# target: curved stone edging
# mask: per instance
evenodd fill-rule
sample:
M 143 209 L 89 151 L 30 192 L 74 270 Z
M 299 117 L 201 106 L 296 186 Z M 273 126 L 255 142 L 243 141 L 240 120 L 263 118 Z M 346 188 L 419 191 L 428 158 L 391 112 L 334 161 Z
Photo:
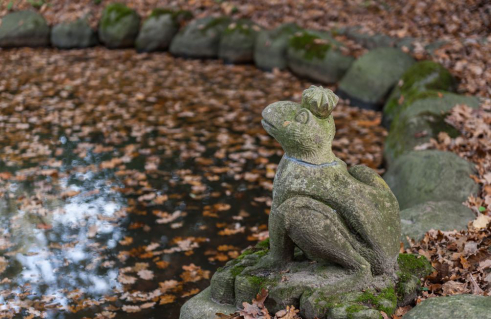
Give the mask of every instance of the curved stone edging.
M 0 27 L 0 48 L 28 46 L 53 46 L 60 49 L 84 48 L 96 45 L 98 41 L 103 45 L 111 49 L 135 47 L 138 52 L 148 52 L 169 50 L 171 54 L 188 58 L 219 58 L 228 63 L 255 63 L 258 68 L 269 70 L 275 68 L 284 69 L 289 68 L 294 74 L 325 84 L 342 84 L 338 94 L 345 98 L 349 98 L 355 106 L 379 110 L 388 90 L 395 85 L 400 73 L 408 67 L 396 61 L 412 61 L 411 57 L 397 48 L 407 47 L 411 48 L 412 39 L 397 40 L 383 35 L 366 35 L 359 33 L 356 28 L 345 28 L 323 32 L 315 30 L 305 30 L 293 24 L 282 25 L 273 30 L 265 30 L 248 19 L 233 20 L 227 17 L 208 17 L 193 21 L 179 30 L 178 24 L 190 18 L 192 14 L 185 11 L 156 8 L 142 24 L 139 14 L 122 3 L 111 3 L 104 8 L 97 32 L 89 28 L 83 18 L 75 22 L 58 24 L 50 29 L 43 17 L 35 11 L 19 11 L 7 14 L 3 19 L 4 23 Z M 338 34 L 342 34 L 360 43 L 369 49 L 388 50 L 382 47 L 393 47 L 392 54 L 377 56 L 378 52 L 368 53 L 356 61 L 350 56 L 345 55 L 338 49 L 344 45 L 333 38 Z M 46 27 L 25 30 L 27 18 Z M 372 91 L 373 87 L 383 88 L 374 95 L 365 93 Z M 384 70 L 399 70 L 390 77 Z M 40 36 L 42 28 L 47 35 Z M 360 76 L 359 68 L 366 78 Z

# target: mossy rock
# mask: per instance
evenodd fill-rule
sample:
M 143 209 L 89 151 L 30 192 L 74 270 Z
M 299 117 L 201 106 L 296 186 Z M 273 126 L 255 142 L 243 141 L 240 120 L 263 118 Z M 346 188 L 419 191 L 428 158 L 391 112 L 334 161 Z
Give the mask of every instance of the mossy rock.
M 409 55 L 396 48 L 377 48 L 365 54 L 354 62 L 339 84 L 338 92 L 341 98 L 349 98 L 354 105 L 364 108 L 375 109 L 380 109 L 386 97 L 407 69 L 415 63 L 414 59 Z
M 28 10 L 24 11 L 19 11 L 7 14 L 1 19 L 0 28 L 0 47 L 6 48 L 15 47 L 41 47 L 49 45 L 50 35 L 50 29 L 43 16 L 36 12 Z
M 261 29 L 258 25 L 249 20 L 241 19 L 230 23 L 224 31 L 220 41 L 218 57 L 227 63 L 232 63 L 236 64 L 243 63 L 249 63 L 253 62 L 254 56 L 254 46 L 258 33 Z
M 125 48 L 134 46 L 139 31 L 140 21 L 140 17 L 135 11 L 120 3 L 113 3 L 106 6 L 102 14 L 98 30 L 99 38 L 104 45 L 109 48 Z
M 446 132 L 452 137 L 458 136 L 458 131 L 450 125 L 445 122 L 445 118 L 453 107 L 459 104 L 464 104 L 473 108 L 478 108 L 480 103 L 478 99 L 474 97 L 469 97 L 446 92 L 432 91 L 422 91 L 424 92 L 408 97 L 408 104 L 395 119 L 392 123 L 389 133 L 385 142 L 384 155 L 385 160 L 389 165 L 396 159 L 403 154 L 412 150 L 417 146 L 429 142 L 430 138 L 436 138 L 440 132 Z
M 359 31 L 362 29 L 359 27 L 347 27 L 342 30 L 341 33 L 366 48 L 370 50 L 377 48 L 384 47 L 391 47 L 395 46 L 397 41 L 393 38 L 384 34 L 376 34 L 372 35 Z
M 449 71 L 440 64 L 432 61 L 422 61 L 414 64 L 404 73 L 398 83 L 392 91 L 384 107 L 383 114 L 383 125 L 389 128 L 391 123 L 397 115 L 407 107 L 408 103 L 413 97 L 426 90 L 434 90 L 453 91 L 457 83 L 456 79 L 451 75 Z
M 401 156 L 391 164 L 383 177 L 397 198 L 401 210 L 430 201 L 449 201 L 464 202 L 470 194 L 477 195 L 479 187 L 470 177 L 471 174 L 477 174 L 473 164 L 453 153 L 434 150 L 425 150 L 423 151 L 413 151 Z
M 292 35 L 300 30 L 300 27 L 292 23 L 284 24 L 273 30 L 266 30 L 260 31 L 256 38 L 254 49 L 254 61 L 257 67 L 264 70 L 270 71 L 275 68 L 282 70 L 287 68 L 287 51 L 289 42 Z
M 216 319 L 216 313 L 231 314 L 237 311 L 235 306 L 230 305 L 226 305 L 220 304 L 214 301 L 211 297 L 211 288 L 209 287 L 204 290 L 198 294 L 187 301 L 181 308 L 179 319 Z
M 290 39 L 287 54 L 287 60 L 288 66 L 293 73 L 301 77 L 327 84 L 332 84 L 337 82 L 342 78 L 353 62 L 355 58 L 342 54 L 339 48 L 341 44 L 333 39 L 328 33 L 317 32 L 313 31 L 302 31 L 294 34 Z
M 173 55 L 191 58 L 217 58 L 218 56 L 220 41 L 222 34 L 229 24 L 231 20 L 227 17 L 208 17 L 196 20 L 189 23 L 184 29 L 180 30 L 171 42 L 170 51 Z
M 193 15 L 191 11 L 185 10 L 178 10 L 163 8 L 154 8 L 151 13 L 147 19 L 153 18 L 157 18 L 161 16 L 167 15 L 171 15 L 172 19 L 177 23 L 180 24 L 192 19 Z
M 422 279 L 430 275 L 434 270 L 429 261 L 424 257 L 411 254 L 399 254 L 398 261 L 399 271 L 397 272 L 398 280 L 396 287 L 397 303 L 398 306 L 405 306 L 412 303 L 416 298 L 421 288 L 421 279 Z
M 190 18 L 193 15 L 188 11 L 182 11 L 180 10 L 176 11 L 160 8 L 158 8 L 153 10 L 149 17 L 144 22 L 136 40 L 136 48 L 138 52 L 145 52 L 162 51 L 168 49 L 174 36 L 175 36 L 179 29 L 180 22 Z
M 72 49 L 85 48 L 93 46 L 97 44 L 97 39 L 95 31 L 92 29 L 85 19 L 79 19 L 73 22 L 56 24 L 51 31 L 51 42 L 53 46 L 62 49 Z
M 259 258 L 260 258 L 267 252 L 268 248 L 263 246 L 257 246 L 254 248 L 245 250 L 240 256 L 235 259 L 228 262 L 225 266 L 218 269 L 211 279 L 211 290 L 212 298 L 222 304 L 235 304 L 235 291 L 236 277 L 242 273 L 246 267 L 252 266 L 256 264 Z M 253 293 L 256 294 L 258 290 Z
M 491 319 L 491 297 L 487 296 L 469 295 L 452 295 L 454 296 L 449 296 L 426 299 L 403 316 L 403 319 L 433 319 L 468 318 Z
M 393 287 L 378 290 L 370 289 L 360 292 L 356 292 L 333 294 L 325 295 L 321 291 L 317 291 L 310 296 L 302 297 L 305 311 L 305 316 L 309 318 L 329 318 L 344 319 L 361 318 L 365 319 L 378 318 L 382 318 L 381 311 L 385 312 L 389 316 L 395 312 L 397 305 L 397 296 Z
M 408 244 L 406 237 L 420 241 L 428 231 L 432 229 L 444 231 L 462 230 L 467 229 L 467 225 L 469 221 L 473 220 L 475 216 L 471 209 L 465 206 L 460 202 L 454 201 L 429 201 L 400 211 L 402 232 L 401 239 L 405 244 Z

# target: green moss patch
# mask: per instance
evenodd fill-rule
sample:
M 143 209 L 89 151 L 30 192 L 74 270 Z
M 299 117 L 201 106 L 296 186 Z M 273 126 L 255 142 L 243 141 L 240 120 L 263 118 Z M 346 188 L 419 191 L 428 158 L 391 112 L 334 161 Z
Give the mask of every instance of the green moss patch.
M 429 261 L 425 257 L 408 254 L 399 254 L 398 260 L 399 270 L 397 273 L 398 281 L 396 285 L 397 299 L 399 301 L 403 300 L 406 295 L 419 289 L 421 283 L 420 278 L 423 278 L 431 274 L 434 270 Z
M 315 307 L 318 309 L 319 313 L 325 313 L 332 309 L 339 308 L 345 308 L 346 314 L 348 318 L 352 318 L 355 313 L 365 310 L 372 309 L 385 312 L 387 315 L 391 316 L 397 307 L 397 296 L 394 288 L 390 287 L 379 292 L 372 290 L 361 292 L 363 293 L 355 292 L 347 293 L 326 297 L 321 294 L 320 297 L 315 299 Z
M 429 275 L 433 272 L 433 268 L 430 263 L 426 258 L 422 256 L 418 256 L 410 254 L 399 254 L 398 261 L 399 268 L 401 273 L 406 274 L 411 274 L 416 276 L 420 278 L 425 277 Z
M 361 303 L 377 310 L 385 312 L 389 316 L 393 314 L 397 306 L 397 296 L 395 292 L 394 288 L 387 288 L 377 293 L 370 291 L 365 291 L 360 297 L 356 299 L 356 302 Z
M 415 98 L 426 91 L 430 90 L 453 91 L 457 83 L 455 79 L 448 70 L 438 63 L 431 61 L 422 61 L 416 63 L 407 70 L 403 75 L 398 86 L 395 87 L 385 105 L 384 109 L 384 113 L 387 117 L 385 125 L 389 126 L 392 121 L 406 108 L 413 102 Z
M 354 318 L 353 317 L 354 314 L 363 310 L 366 310 L 367 308 L 361 305 L 355 304 L 356 305 L 351 305 L 346 308 L 346 312 L 348 319 Z
M 257 243 L 255 247 L 259 249 L 269 249 L 270 239 L 268 238 L 264 240 Z
M 102 27 L 107 27 L 118 22 L 125 17 L 129 15 L 136 15 L 136 12 L 125 5 L 121 3 L 112 3 L 105 7 L 101 20 Z
M 290 40 L 290 46 L 297 51 L 304 51 L 304 58 L 308 60 L 317 59 L 324 59 L 326 53 L 330 50 L 332 46 L 327 39 L 322 38 L 319 36 L 309 32 L 304 31 L 294 35 Z

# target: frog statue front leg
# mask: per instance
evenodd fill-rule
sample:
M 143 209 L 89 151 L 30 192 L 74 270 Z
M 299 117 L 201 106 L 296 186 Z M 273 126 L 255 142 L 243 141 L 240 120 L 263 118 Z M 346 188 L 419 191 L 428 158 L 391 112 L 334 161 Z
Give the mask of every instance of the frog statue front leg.
M 258 267 L 283 265 L 292 260 L 295 246 L 299 247 L 310 259 L 334 263 L 346 269 L 379 275 L 384 274 L 393 275 L 399 248 L 399 209 L 397 200 L 381 177 L 367 166 L 353 166 L 348 170 L 345 163 L 333 155 L 331 145 L 335 131 L 334 123 L 331 113 L 337 101 L 337 97 L 330 90 L 314 87 L 304 91 L 301 105 L 290 102 L 279 102 L 271 104 L 263 112 L 263 125 L 267 132 L 279 141 L 285 151 L 285 155 L 280 162 L 273 187 L 273 202 L 269 220 L 270 244 L 270 253 Z

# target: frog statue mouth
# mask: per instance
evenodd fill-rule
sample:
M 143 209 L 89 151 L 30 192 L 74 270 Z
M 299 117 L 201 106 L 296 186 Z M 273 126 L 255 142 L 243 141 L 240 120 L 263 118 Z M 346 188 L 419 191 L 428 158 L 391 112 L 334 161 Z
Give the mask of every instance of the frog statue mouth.
M 277 129 L 274 124 L 273 124 L 269 121 L 266 119 L 262 119 L 261 122 L 262 125 L 265 130 L 270 134 L 277 130 Z

